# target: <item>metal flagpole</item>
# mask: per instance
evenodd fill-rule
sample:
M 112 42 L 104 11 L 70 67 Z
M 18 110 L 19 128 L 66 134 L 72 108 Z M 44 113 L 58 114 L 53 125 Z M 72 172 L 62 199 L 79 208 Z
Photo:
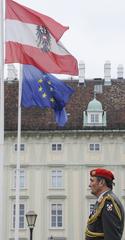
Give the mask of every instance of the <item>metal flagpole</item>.
M 15 207 L 16 211 L 15 216 L 15 240 L 19 240 L 19 211 L 20 195 L 20 151 L 21 135 L 21 103 L 22 87 L 22 66 L 20 63 L 20 68 L 19 79 L 18 96 L 18 127 L 17 144 L 17 155 L 16 172 L 16 203 Z
M 4 210 L 3 202 L 4 204 L 3 197 L 3 179 L 4 173 L 3 175 L 4 168 L 3 163 L 4 165 L 4 4 L 3 0 L 0 0 L 0 36 L 0 236 L 2 240 L 3 238 L 3 208 Z

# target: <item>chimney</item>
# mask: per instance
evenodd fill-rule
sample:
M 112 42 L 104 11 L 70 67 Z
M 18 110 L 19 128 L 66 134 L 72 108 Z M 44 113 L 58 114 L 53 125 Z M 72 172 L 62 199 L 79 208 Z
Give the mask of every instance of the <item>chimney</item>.
M 7 79 L 8 81 L 12 81 L 17 79 L 17 70 L 14 65 L 15 64 L 8 64 L 7 69 L 7 75 L 8 73 Z
M 79 83 L 84 83 L 85 77 L 85 63 L 82 61 L 80 61 L 79 64 Z
M 110 61 L 106 61 L 104 65 L 104 77 L 105 85 L 111 85 L 111 65 Z
M 124 69 L 122 64 L 119 64 L 117 68 L 117 78 L 119 79 L 123 79 L 123 77 Z

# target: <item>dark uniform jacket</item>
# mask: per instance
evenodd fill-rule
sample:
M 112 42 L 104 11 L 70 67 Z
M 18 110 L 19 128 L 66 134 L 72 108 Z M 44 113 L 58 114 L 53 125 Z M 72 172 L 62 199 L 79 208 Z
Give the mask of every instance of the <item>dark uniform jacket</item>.
M 95 208 L 91 215 L 89 217 L 85 234 L 85 239 L 88 240 L 121 240 L 124 226 L 124 210 L 122 205 L 120 201 L 114 193 L 110 190 L 111 191 L 106 192 L 95 206 Z

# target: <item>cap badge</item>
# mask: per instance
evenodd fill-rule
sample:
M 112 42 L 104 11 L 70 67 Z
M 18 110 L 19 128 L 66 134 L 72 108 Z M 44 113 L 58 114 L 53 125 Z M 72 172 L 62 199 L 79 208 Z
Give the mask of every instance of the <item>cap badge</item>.
M 96 175 L 96 171 L 94 169 L 92 172 L 92 176 L 95 176 Z

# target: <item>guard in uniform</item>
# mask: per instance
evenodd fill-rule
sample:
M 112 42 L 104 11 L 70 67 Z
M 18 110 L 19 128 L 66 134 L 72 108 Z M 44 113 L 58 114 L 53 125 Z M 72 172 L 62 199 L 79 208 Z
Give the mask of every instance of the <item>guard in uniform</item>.
M 124 210 L 122 205 L 120 201 L 116 195 L 112 192 L 114 176 L 112 172 L 106 169 L 99 168 L 97 169 L 91 170 L 90 175 L 90 184 L 89 186 L 91 190 L 91 193 L 97 197 L 97 201 L 94 208 L 93 212 L 90 215 L 87 224 L 85 235 L 85 239 L 88 240 L 121 240 L 123 232 L 124 226 Z

